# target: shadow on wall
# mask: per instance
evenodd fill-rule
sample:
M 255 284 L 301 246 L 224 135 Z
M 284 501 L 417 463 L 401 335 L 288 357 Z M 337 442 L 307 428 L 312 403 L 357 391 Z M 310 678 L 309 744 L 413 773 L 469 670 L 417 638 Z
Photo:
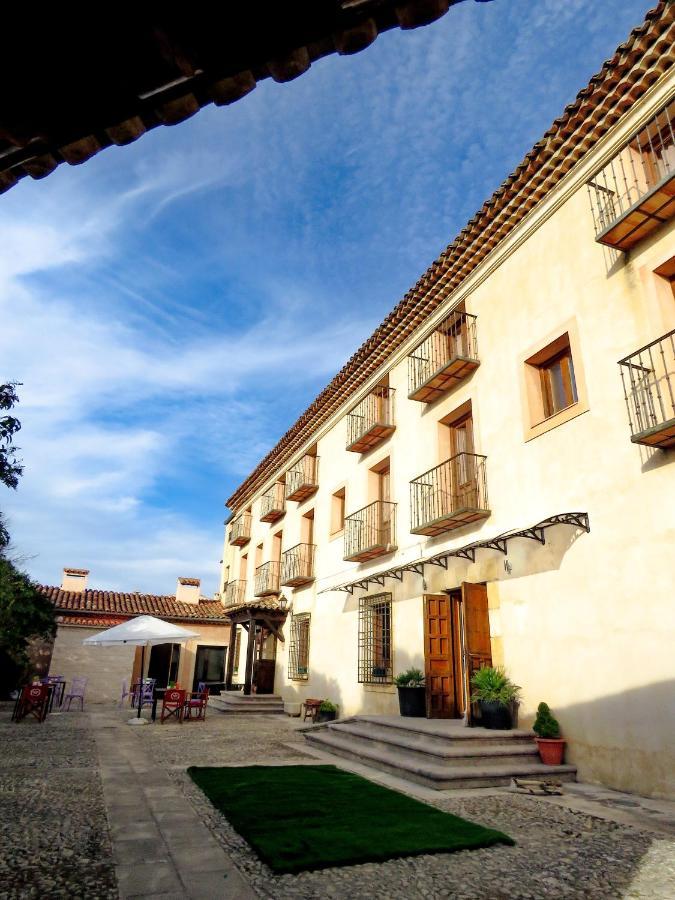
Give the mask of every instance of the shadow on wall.
M 675 799 L 675 679 L 655 683 L 576 704 L 557 706 L 551 701 L 553 713 L 560 723 L 562 735 L 568 742 L 566 761 L 577 765 L 579 780 L 597 783 L 645 796 Z M 520 717 L 520 727 L 530 728 L 535 716 L 529 711 Z

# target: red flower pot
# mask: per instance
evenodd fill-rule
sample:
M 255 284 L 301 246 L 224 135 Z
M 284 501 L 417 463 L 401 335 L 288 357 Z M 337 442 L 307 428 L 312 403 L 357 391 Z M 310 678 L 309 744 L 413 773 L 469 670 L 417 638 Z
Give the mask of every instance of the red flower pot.
M 549 765 L 558 765 L 562 764 L 564 753 L 565 739 L 547 739 L 535 737 L 542 763 Z

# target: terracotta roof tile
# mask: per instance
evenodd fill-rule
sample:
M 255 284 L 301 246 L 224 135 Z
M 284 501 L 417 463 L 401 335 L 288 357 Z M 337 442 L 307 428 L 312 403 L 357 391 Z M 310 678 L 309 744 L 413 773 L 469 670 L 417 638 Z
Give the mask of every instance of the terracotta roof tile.
M 71 622 L 70 613 L 80 614 L 87 613 L 93 616 L 120 616 L 128 618 L 139 615 L 153 615 L 163 619 L 184 620 L 195 622 L 221 621 L 225 624 L 228 620 L 225 608 L 220 601 L 201 599 L 198 604 L 180 602 L 173 596 L 141 594 L 94 590 L 76 591 L 65 591 L 57 587 L 38 585 L 39 590 L 54 603 L 58 613 L 65 614 Z
M 463 282 L 486 257 L 522 220 L 620 118 L 630 106 L 673 65 L 675 36 L 675 1 L 661 0 L 590 81 L 509 176 L 386 318 L 246 479 L 227 500 L 227 507 L 237 513 L 273 475 L 280 474 L 292 458 L 328 418 L 349 402 L 351 396 Z

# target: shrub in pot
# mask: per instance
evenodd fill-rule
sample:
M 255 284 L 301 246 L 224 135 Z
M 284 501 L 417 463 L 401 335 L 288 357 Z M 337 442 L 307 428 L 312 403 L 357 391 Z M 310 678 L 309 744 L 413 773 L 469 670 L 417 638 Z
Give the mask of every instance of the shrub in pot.
M 512 726 L 512 709 L 519 697 L 520 687 L 512 682 L 507 676 L 503 668 L 483 666 L 472 675 L 471 680 L 472 691 L 471 702 L 478 703 L 481 715 L 481 725 L 488 729 L 509 730 Z
M 411 668 L 396 676 L 394 680 L 397 686 L 398 692 L 400 715 L 407 717 L 426 717 L 426 691 L 424 683 L 424 673 L 416 668 Z
M 335 720 L 337 717 L 337 706 L 328 700 L 323 700 L 319 708 L 316 721 L 319 722 L 326 722 Z
M 552 714 L 547 703 L 541 702 L 538 707 L 533 729 L 537 737 L 535 738 L 542 762 L 548 765 L 558 765 L 562 764 L 564 754 L 565 740 L 560 737 L 560 727 L 558 722 Z

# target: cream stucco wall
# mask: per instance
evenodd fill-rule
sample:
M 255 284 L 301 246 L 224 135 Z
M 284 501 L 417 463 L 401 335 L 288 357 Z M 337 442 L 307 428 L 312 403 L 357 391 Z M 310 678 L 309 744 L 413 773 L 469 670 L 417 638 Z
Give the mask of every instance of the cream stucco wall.
M 474 375 L 429 406 L 407 399 L 407 363 L 403 353 L 389 363 L 389 383 L 395 390 L 396 432 L 380 446 L 363 456 L 345 451 L 348 406 L 318 437 L 320 490 L 300 504 L 290 502 L 285 517 L 273 526 L 258 522 L 259 496 L 253 504 L 253 533 L 249 545 L 241 550 L 225 545 L 224 566 L 237 573 L 241 554 L 248 553 L 248 597 L 253 595 L 255 545 L 263 543 L 263 560 L 270 559 L 272 535 L 282 529 L 284 550 L 301 541 L 300 520 L 305 511 L 315 509 L 316 583 L 300 590 L 284 589 L 295 612 L 311 612 L 310 679 L 306 682 L 288 682 L 285 644 L 278 651 L 277 688 L 287 700 L 326 695 L 340 704 L 342 714 L 397 711 L 393 687 L 368 688 L 357 683 L 358 596 L 324 590 L 364 574 L 538 522 L 554 514 L 579 510 L 590 514 L 590 535 L 562 525 L 548 531 L 546 546 L 522 539 L 508 544 L 508 572 L 501 552 L 479 550 L 474 563 L 454 558 L 446 570 L 427 565 L 424 579 L 411 573 L 369 593 L 392 592 L 395 673 L 413 664 L 423 667 L 422 594 L 471 582 L 487 582 L 494 657 L 523 688 L 521 722 L 529 723 L 539 701 L 546 699 L 559 719 L 580 778 L 648 795 L 675 796 L 675 502 L 675 451 L 652 450 L 631 443 L 617 360 L 675 327 L 675 298 L 653 270 L 675 255 L 675 223 L 670 222 L 628 254 L 610 252 L 596 243 L 586 187 L 574 170 L 554 193 L 480 269 L 465 300 L 467 311 L 477 315 L 480 366 Z M 490 518 L 434 539 L 410 535 L 409 481 L 439 462 L 438 421 L 469 399 L 472 404 L 476 453 L 486 454 Z M 345 484 L 347 515 L 376 498 L 368 493 L 368 470 L 388 456 L 391 463 L 392 498 L 397 504 L 397 552 L 363 565 L 344 563 L 341 538 L 329 538 L 331 494 Z M 575 417 L 561 416 L 559 425 L 532 438 L 523 380 L 523 361 L 532 351 L 570 328 L 574 330 L 574 364 L 584 388 L 584 404 Z M 675 91 L 675 75 L 658 84 L 641 104 Z M 617 141 L 642 111 L 635 107 L 617 128 Z M 611 134 L 597 149 L 597 166 L 611 147 Z M 588 178 L 595 163 L 591 155 L 583 164 Z

